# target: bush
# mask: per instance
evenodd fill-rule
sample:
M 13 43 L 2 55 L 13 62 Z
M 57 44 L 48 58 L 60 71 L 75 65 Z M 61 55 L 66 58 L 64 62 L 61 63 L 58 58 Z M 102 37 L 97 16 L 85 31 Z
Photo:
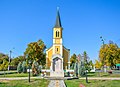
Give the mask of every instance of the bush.
M 21 73 L 23 69 L 22 68 L 22 63 L 20 61 L 17 67 L 18 74 L 19 73 Z
M 38 62 L 34 61 L 32 65 L 32 74 L 33 76 L 37 76 L 40 72 L 39 66 Z
M 86 67 L 82 66 L 81 65 L 79 73 L 81 77 L 82 76 L 85 76 L 85 68 Z

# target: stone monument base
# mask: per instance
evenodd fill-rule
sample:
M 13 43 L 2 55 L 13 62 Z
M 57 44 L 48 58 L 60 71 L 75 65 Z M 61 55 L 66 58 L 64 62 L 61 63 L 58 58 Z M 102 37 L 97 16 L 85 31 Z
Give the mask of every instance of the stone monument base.
M 58 71 L 60 72 L 55 71 L 51 71 L 50 73 L 50 77 L 64 77 L 64 71 Z

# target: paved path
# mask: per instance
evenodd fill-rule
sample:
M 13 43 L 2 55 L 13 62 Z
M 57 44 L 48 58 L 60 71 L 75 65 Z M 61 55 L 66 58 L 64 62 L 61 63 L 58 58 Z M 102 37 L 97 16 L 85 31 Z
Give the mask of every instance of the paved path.
M 64 80 L 51 80 L 48 86 L 49 87 L 66 87 L 65 82 L 64 84 Z
M 87 78 L 92 80 L 93 79 L 97 80 L 95 79 L 102 80 L 120 80 L 120 77 L 116 78 L 118 77 L 89 77 Z M 28 77 L 2 77 L 4 78 L 0 78 L 0 80 L 21 80 L 19 79 L 23 80 L 28 79 Z M 29 77 L 32 79 L 39 79 L 44 77 Z M 78 78 L 81 79 L 87 79 L 85 77 L 83 78 Z M 65 78 L 63 79 L 67 79 L 69 78 Z M 61 78 L 61 80 L 62 80 L 62 79 Z
M 98 80 L 120 80 L 120 77 L 116 78 L 118 77 L 88 77 L 88 79 L 95 80 L 93 79 Z M 29 78 L 27 77 L 12 77 L 6 78 L 8 77 L 2 77 L 4 78 L 0 78 L 0 80 L 25 80 Z M 29 77 L 32 79 L 40 79 L 44 77 L 42 77 Z M 85 77 L 83 78 L 78 78 L 81 79 L 87 79 Z M 65 78 L 63 79 L 67 79 L 69 78 Z M 55 79 L 58 80 L 60 79 Z M 62 79 L 61 78 L 61 80 L 62 80 Z

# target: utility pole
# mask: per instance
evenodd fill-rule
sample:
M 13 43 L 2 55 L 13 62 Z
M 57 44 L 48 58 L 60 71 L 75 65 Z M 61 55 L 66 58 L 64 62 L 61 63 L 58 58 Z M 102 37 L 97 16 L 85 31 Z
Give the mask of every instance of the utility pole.
M 10 66 L 11 58 L 12 51 L 10 50 L 9 62 L 8 67 L 8 72 L 10 70 Z

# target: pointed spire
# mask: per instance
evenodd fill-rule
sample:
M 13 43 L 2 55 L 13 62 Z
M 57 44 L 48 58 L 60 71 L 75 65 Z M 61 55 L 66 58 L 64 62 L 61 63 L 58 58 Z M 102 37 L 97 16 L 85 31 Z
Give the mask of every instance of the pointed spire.
M 62 27 L 60 17 L 59 11 L 59 7 L 57 7 L 57 11 L 56 22 L 54 27 L 57 28 Z

